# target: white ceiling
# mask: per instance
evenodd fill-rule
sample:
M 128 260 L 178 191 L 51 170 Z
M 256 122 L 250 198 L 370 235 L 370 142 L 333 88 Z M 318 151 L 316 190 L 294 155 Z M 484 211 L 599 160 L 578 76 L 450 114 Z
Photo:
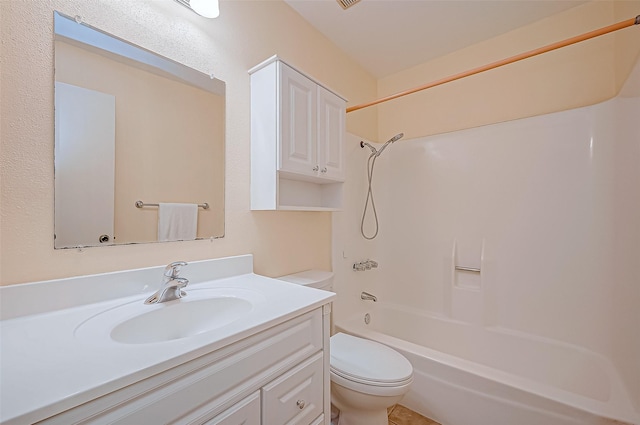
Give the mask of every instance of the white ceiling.
M 344 11 L 336 0 L 284 0 L 305 19 L 358 62 L 373 75 L 380 78 L 428 61 L 435 58 L 528 24 L 586 2 L 582 0 L 362 0 Z

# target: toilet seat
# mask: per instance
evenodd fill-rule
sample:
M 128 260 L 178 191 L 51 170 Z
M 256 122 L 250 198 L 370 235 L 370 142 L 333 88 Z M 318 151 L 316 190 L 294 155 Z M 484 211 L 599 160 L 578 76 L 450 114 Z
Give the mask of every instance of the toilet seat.
M 390 386 L 380 386 L 356 382 L 352 380 L 344 378 L 331 371 L 330 374 L 330 379 L 332 387 L 336 385 L 340 386 L 352 391 L 366 395 L 372 396 L 389 397 L 402 396 L 408 391 L 414 379 L 411 378 L 400 385 Z
M 379 391 L 383 391 L 382 386 L 392 391 L 392 387 L 404 387 L 412 383 L 413 377 L 413 368 L 410 362 L 398 352 L 382 344 L 369 340 L 337 332 L 330 340 L 330 369 L 332 379 L 343 386 L 356 386 L 360 388 L 373 387 L 378 387 Z

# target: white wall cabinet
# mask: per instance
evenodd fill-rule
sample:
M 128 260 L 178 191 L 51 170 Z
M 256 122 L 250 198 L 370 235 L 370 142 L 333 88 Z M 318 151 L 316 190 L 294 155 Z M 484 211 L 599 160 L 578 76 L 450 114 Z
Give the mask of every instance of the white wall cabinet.
M 274 56 L 249 71 L 251 75 L 251 126 L 252 150 L 251 201 L 253 210 L 340 210 L 342 203 L 342 188 L 345 176 L 344 146 L 346 102 L 343 98 Z
M 193 360 L 61 413 L 38 423 L 47 425 L 76 424 L 108 424 L 129 425 L 152 424 L 227 425 L 266 425 L 285 424 L 309 425 L 330 424 L 329 372 L 328 350 L 330 305 L 326 305 L 226 347 L 198 357 Z

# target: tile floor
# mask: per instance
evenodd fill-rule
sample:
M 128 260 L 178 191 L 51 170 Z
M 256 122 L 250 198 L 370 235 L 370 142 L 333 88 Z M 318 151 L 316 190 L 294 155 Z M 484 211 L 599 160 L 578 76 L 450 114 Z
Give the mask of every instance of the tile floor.
M 389 425 L 440 425 L 440 424 L 417 413 L 401 405 L 398 404 L 388 409 Z

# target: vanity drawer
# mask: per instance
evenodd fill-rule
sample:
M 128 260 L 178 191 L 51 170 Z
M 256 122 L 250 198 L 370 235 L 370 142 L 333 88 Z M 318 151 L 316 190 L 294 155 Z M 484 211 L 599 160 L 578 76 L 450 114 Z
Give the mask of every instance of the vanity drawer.
M 260 392 L 256 391 L 255 393 L 233 406 L 214 418 L 204 423 L 203 425 L 261 425 L 260 412 Z
M 323 353 L 320 352 L 300 364 L 262 388 L 262 410 L 263 424 L 292 424 L 309 425 L 323 412 Z

